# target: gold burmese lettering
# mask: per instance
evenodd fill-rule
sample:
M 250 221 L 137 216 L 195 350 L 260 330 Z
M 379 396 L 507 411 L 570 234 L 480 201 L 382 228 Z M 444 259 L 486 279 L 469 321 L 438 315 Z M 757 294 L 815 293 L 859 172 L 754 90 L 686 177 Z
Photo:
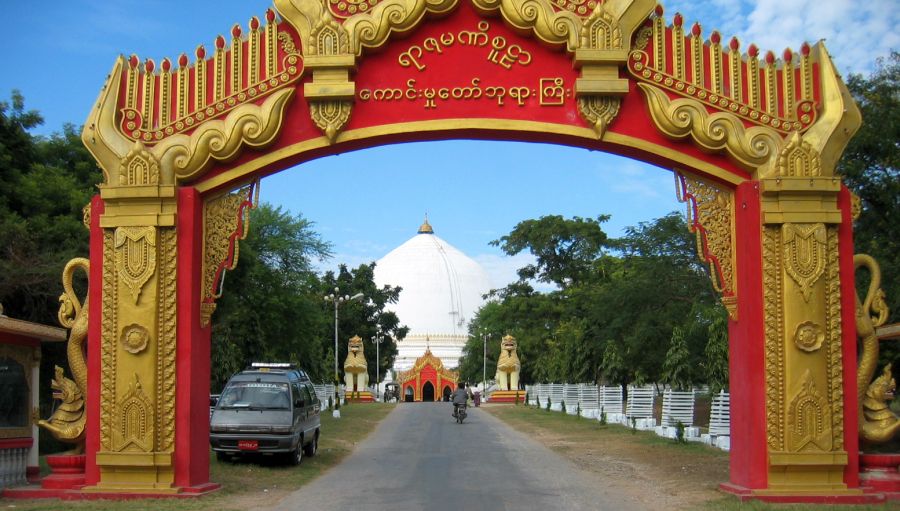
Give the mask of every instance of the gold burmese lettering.
M 417 86 L 416 79 L 407 79 L 406 88 L 390 87 L 374 89 L 361 89 L 357 96 L 361 102 L 422 101 L 425 109 L 436 109 L 443 103 L 450 101 L 469 101 L 487 99 L 495 102 L 499 106 L 504 106 L 508 103 L 521 107 L 527 105 L 531 99 L 537 97 L 541 106 L 562 106 L 566 98 L 572 98 L 572 91 L 565 87 L 564 79 L 560 77 L 540 78 L 537 88 L 525 86 L 482 85 L 482 79 L 474 76 L 466 86 L 424 87 Z
M 532 54 L 517 44 L 510 44 L 504 36 L 489 37 L 488 32 L 491 26 L 485 21 L 480 21 L 477 26 L 477 31 L 444 32 L 438 36 L 431 36 L 426 38 L 419 44 L 411 45 L 397 57 L 398 64 L 402 67 L 413 67 L 421 73 L 428 67 L 423 61 L 427 54 L 443 55 L 445 50 L 456 45 L 478 47 L 490 47 L 486 59 L 490 62 L 509 70 L 516 64 L 523 66 L 529 65 L 533 59 Z M 439 96 L 441 90 L 437 90 L 434 95 Z

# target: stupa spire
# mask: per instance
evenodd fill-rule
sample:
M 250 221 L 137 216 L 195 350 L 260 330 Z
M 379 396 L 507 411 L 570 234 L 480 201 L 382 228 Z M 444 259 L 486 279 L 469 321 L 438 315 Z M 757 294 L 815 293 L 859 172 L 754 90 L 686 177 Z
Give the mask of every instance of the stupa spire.
M 426 212 L 424 223 L 420 225 L 420 226 L 417 232 L 419 234 L 434 234 L 433 228 L 428 221 L 427 213 Z

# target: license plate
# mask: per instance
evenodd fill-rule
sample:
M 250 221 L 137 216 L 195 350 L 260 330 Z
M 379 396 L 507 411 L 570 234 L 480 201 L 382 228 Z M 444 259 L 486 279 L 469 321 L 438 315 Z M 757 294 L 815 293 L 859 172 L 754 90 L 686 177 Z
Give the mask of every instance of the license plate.
M 238 440 L 238 448 L 241 450 L 258 450 L 258 440 Z

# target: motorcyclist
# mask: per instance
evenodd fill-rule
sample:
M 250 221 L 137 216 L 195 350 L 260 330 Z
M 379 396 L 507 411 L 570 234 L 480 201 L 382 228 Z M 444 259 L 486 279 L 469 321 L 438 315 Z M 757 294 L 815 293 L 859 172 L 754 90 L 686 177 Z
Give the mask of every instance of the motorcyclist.
M 460 406 L 465 406 L 469 397 L 469 393 L 466 388 L 466 384 L 463 382 L 458 382 L 458 388 L 452 393 L 451 398 L 454 407 L 452 416 L 455 418 L 457 417 L 457 411 Z

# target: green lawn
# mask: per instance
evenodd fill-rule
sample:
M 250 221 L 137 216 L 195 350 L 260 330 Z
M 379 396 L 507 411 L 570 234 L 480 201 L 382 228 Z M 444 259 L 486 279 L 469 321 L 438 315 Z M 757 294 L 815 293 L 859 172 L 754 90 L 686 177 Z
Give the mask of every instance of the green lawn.
M 166 510 L 206 510 L 225 511 L 251 509 L 264 505 L 274 504 L 281 497 L 301 487 L 338 463 L 352 451 L 396 405 L 392 404 L 370 403 L 345 406 L 341 408 L 342 419 L 333 419 L 330 411 L 323 412 L 320 442 L 318 453 L 314 458 L 305 457 L 300 466 L 292 467 L 282 465 L 274 461 L 257 463 L 243 462 L 218 462 L 210 452 L 210 480 L 223 485 L 219 491 L 204 497 L 155 499 L 138 504 L 134 501 L 62 501 L 55 499 L 25 500 L 0 499 L 0 508 L 27 510 L 31 511 L 69 509 L 106 511 L 143 509 Z
M 608 454 L 619 456 L 644 465 L 649 470 L 661 467 L 668 474 L 684 473 L 684 485 L 704 486 L 711 490 L 709 500 L 695 509 L 707 511 L 760 511 L 769 510 L 800 511 L 825 510 L 832 511 L 873 510 L 900 510 L 900 503 L 889 503 L 878 505 L 797 505 L 771 504 L 755 501 L 741 503 L 736 497 L 713 491 L 719 483 L 727 479 L 728 453 L 697 443 L 678 443 L 658 436 L 651 432 L 636 431 L 620 425 L 602 425 L 596 420 L 590 420 L 557 412 L 552 412 L 529 406 L 503 406 L 497 405 L 484 408 L 491 413 L 516 429 L 537 439 L 546 441 L 549 447 L 564 456 L 577 455 L 585 445 L 599 446 Z

